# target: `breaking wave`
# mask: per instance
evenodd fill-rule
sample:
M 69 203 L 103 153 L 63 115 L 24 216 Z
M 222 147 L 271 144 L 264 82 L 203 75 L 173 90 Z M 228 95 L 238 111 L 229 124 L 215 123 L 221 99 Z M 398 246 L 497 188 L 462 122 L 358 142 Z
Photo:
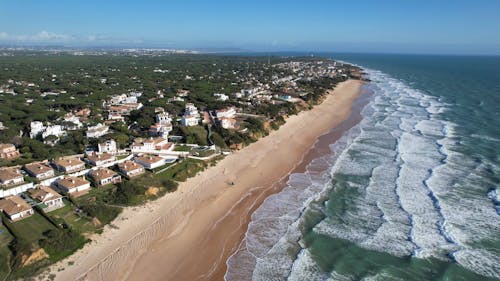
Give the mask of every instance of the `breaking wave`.
M 304 173 L 292 174 L 284 191 L 267 198 L 253 216 L 241 248 L 227 261 L 228 269 L 224 280 L 363 280 L 405 279 L 403 274 L 389 265 L 400 262 L 403 268 L 415 273 L 414 278 L 442 278 L 453 274 L 456 279 L 481 276 L 500 278 L 500 252 L 494 243 L 499 243 L 500 193 L 488 173 L 497 173 L 499 167 L 485 159 L 465 155 L 458 149 L 462 144 L 455 123 L 445 120 L 442 116 L 450 106 L 435 97 L 412 88 L 407 84 L 379 71 L 366 70 L 374 96 L 362 112 L 363 120 L 344 134 L 340 140 L 331 145 L 331 153 L 313 160 Z M 379 257 L 380 261 L 374 260 L 356 261 L 358 268 L 351 264 L 354 253 L 371 258 Z M 342 251 L 332 245 L 341 245 L 350 251 Z M 434 265 L 435 272 L 424 272 Z M 431 265 L 426 261 L 436 261 Z

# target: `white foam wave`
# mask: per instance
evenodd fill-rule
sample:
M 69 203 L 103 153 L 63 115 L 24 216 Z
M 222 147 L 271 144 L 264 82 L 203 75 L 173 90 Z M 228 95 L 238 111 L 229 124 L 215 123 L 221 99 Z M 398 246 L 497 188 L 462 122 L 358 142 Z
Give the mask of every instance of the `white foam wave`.
M 497 171 L 497 166 L 466 156 L 460 152 L 460 138 L 456 132 L 456 125 L 441 118 L 448 106 L 436 98 L 411 88 L 406 84 L 378 71 L 367 70 L 376 94 L 362 112 L 365 118 L 332 146 L 332 155 L 326 155 L 312 162 L 308 167 L 306 173 L 293 175 L 284 191 L 267 199 L 254 214 L 246 237 L 245 254 L 235 254 L 235 259 L 245 255 L 254 259 L 255 266 L 252 275 L 253 280 L 322 280 L 329 278 L 333 280 L 351 279 L 334 271 L 325 276 L 301 241 L 301 231 L 309 211 L 328 214 L 313 227 L 315 233 L 348 240 L 362 247 L 401 256 L 432 257 L 444 260 L 452 259 L 468 269 L 487 276 L 500 277 L 500 253 L 479 248 L 479 244 L 500 231 L 498 204 L 500 197 L 496 190 L 486 188 L 496 184 L 487 180 L 483 175 L 488 168 Z M 347 206 L 333 215 L 328 213 L 328 206 L 333 203 L 326 201 L 332 188 L 336 190 L 334 196 L 341 196 Z M 229 276 L 238 270 L 229 260 L 226 280 L 239 280 Z M 384 271 L 365 279 L 384 280 Z M 330 184 L 330 176 L 334 179 L 335 185 Z

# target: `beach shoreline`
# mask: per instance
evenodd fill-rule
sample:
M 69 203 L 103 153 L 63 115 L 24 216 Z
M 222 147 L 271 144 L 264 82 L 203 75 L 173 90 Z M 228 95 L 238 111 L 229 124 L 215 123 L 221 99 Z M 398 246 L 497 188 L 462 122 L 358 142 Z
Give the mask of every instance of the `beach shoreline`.
M 349 80 L 338 85 L 333 92 L 328 94 L 323 102 L 312 109 L 290 117 L 281 128 L 247 147 L 228 156 L 215 166 L 211 167 L 180 185 L 178 190 L 144 206 L 126 208 L 113 223 L 105 228 L 103 234 L 92 237 L 93 241 L 73 255 L 51 267 L 51 273 L 55 274 L 57 280 L 221 280 L 225 272 L 225 261 L 239 247 L 251 214 L 267 196 L 279 191 L 289 174 L 297 169 L 320 136 L 330 131 L 349 117 L 354 103 L 360 93 L 361 80 Z M 234 186 L 227 184 L 234 181 Z
M 243 250 L 245 252 L 248 227 L 250 222 L 252 224 L 252 215 L 264 202 L 268 198 L 283 191 L 283 189 L 289 186 L 290 177 L 294 174 L 301 174 L 306 172 L 309 164 L 316 159 L 322 157 L 331 153 L 331 145 L 336 142 L 349 130 L 356 125 L 362 120 L 362 116 L 361 112 L 368 103 L 372 92 L 360 89 L 361 92 L 357 99 L 353 102 L 351 113 L 348 118 L 324 134 L 318 137 L 316 141 L 310 149 L 304 156 L 301 162 L 297 164 L 295 168 L 282 180 L 276 184 L 277 186 L 273 192 L 267 196 L 262 201 L 257 204 L 257 208 L 253 209 L 248 216 L 240 241 L 236 250 L 229 256 L 226 259 L 225 265 L 216 270 L 209 280 L 224 280 L 227 272 L 229 259 Z M 239 280 L 246 280 L 244 279 L 236 279 Z

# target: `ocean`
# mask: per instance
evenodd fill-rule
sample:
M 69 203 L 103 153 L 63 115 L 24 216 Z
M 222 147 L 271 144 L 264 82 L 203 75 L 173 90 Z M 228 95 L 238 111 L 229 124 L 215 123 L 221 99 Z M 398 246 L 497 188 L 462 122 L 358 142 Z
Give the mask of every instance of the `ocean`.
M 281 192 L 270 197 L 255 211 L 240 250 L 227 261 L 226 280 L 500 280 L 500 57 L 402 55 L 320 54 L 363 67 L 370 82 L 364 86 L 365 95 L 359 122 L 354 122 L 338 141 L 332 140 L 327 151 L 309 162 L 304 172 L 292 174 Z

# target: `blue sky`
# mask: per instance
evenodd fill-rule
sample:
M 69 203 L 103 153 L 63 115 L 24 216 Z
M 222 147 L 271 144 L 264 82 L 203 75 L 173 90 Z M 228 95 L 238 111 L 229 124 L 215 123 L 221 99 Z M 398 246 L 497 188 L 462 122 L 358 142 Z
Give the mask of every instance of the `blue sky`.
M 140 1 L 101 1 L 0 0 L 0 44 L 31 45 L 36 44 L 78 46 L 117 46 L 183 48 L 235 48 L 260 51 L 291 51 L 385 52 L 396 53 L 450 53 L 500 54 L 500 0 L 442 0 L 438 1 L 394 0 L 337 1 L 333 0 L 293 0 L 211 1 L 207 0 L 159 1 L 144 0 Z

